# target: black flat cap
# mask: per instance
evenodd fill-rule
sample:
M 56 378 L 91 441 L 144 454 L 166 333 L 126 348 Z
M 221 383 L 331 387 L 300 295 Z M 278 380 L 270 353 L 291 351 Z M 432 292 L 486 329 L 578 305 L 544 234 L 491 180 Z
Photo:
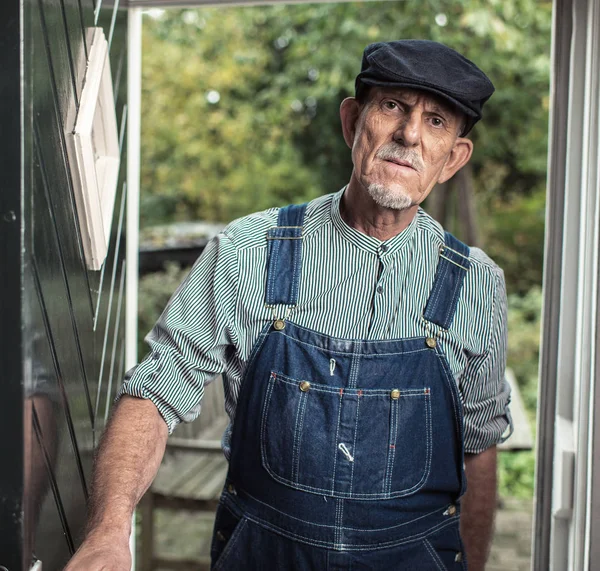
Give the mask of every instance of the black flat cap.
M 360 75 L 356 79 L 355 87 L 357 98 L 365 86 L 404 87 L 427 91 L 437 95 L 449 102 L 465 114 L 466 122 L 462 135 L 466 135 L 481 118 L 483 105 L 494 92 L 494 86 L 488 77 L 472 62 L 454 50 L 440 43 L 426 40 L 402 40 L 370 44 L 364 51 Z

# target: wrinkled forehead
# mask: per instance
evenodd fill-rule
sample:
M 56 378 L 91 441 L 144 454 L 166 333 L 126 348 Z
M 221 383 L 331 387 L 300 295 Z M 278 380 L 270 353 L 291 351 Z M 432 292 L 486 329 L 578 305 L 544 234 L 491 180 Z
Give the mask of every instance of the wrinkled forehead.
M 462 116 L 462 112 L 442 97 L 436 94 L 424 90 L 401 87 L 371 87 L 368 99 L 369 102 L 378 102 L 384 99 L 389 98 L 396 99 L 411 106 L 420 103 L 429 111 L 436 112 L 446 116 L 454 116 L 458 121 Z

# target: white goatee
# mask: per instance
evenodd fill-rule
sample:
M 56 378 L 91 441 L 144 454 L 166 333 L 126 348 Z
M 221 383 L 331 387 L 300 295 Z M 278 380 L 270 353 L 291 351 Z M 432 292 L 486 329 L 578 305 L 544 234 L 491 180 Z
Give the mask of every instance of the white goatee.
M 405 210 L 413 206 L 412 200 L 408 195 L 401 191 L 390 189 L 379 183 L 371 183 L 367 189 L 374 202 L 382 207 L 397 210 Z

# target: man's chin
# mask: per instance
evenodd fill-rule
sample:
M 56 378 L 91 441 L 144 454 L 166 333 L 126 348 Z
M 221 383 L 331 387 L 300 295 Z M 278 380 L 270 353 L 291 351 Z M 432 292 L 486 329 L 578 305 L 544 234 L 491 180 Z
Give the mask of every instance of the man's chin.
M 412 199 L 403 191 L 399 189 L 391 189 L 382 185 L 377 183 L 373 183 L 367 188 L 369 194 L 376 204 L 384 208 L 395 210 L 406 210 L 414 206 Z

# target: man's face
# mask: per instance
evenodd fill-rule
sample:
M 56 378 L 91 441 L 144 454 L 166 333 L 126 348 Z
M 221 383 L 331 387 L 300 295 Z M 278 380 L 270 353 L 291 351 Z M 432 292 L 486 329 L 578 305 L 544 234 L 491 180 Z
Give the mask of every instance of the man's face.
M 402 210 L 421 203 L 437 182 L 443 182 L 451 177 L 470 157 L 472 147 L 470 141 L 458 137 L 462 124 L 462 116 L 441 100 L 426 92 L 410 89 L 372 88 L 366 103 L 361 106 L 353 99 L 346 100 L 342 105 L 342 119 L 346 141 L 351 148 L 354 167 L 353 176 L 380 206 Z M 457 152 L 457 145 L 464 145 L 458 151 L 459 156 L 454 156 Z

